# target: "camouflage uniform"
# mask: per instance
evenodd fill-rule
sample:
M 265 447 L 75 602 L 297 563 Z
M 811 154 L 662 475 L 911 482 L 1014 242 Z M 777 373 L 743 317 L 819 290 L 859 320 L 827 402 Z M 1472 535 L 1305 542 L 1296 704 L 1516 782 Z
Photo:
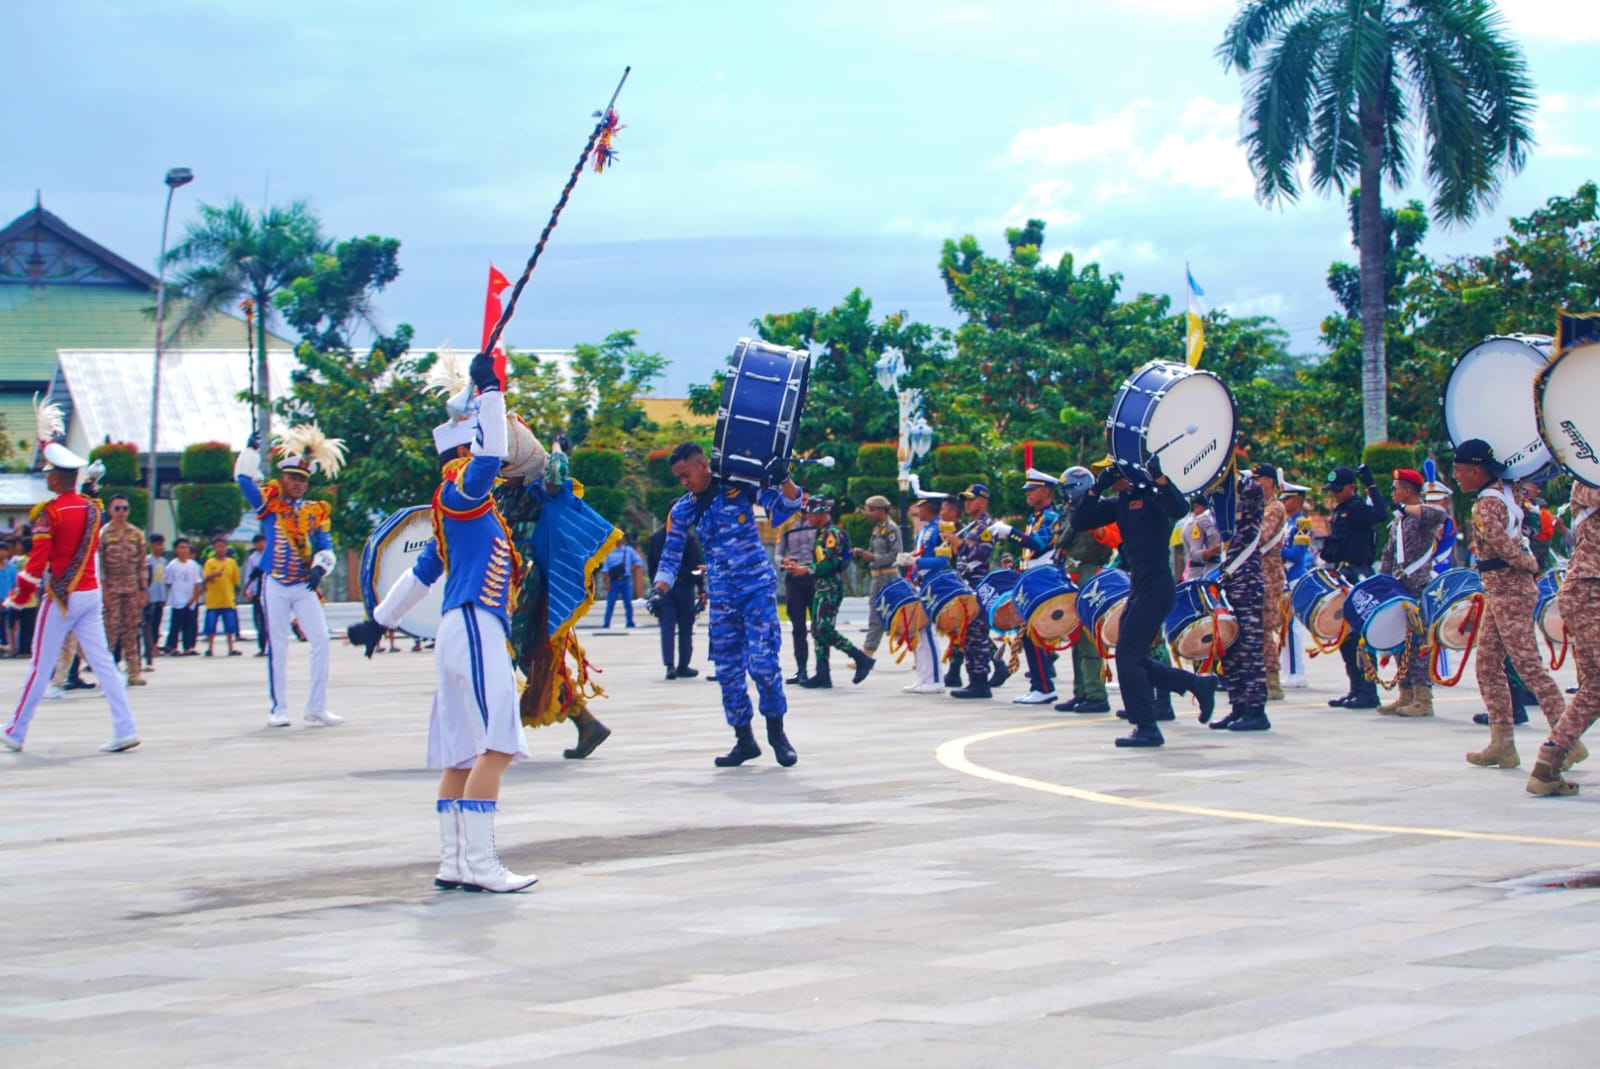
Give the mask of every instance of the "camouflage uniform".
M 1230 702 L 1236 708 L 1265 705 L 1267 698 L 1264 652 L 1263 613 L 1264 582 L 1258 539 L 1263 517 L 1264 490 L 1252 480 L 1245 480 L 1237 493 L 1237 519 L 1231 544 L 1237 552 L 1245 554 L 1232 572 L 1228 570 L 1235 562 L 1230 559 L 1223 567 L 1222 588 L 1230 604 L 1239 629 L 1237 637 L 1224 653 L 1222 665 Z
M 1068 521 L 1059 526 L 1056 558 L 1079 584 L 1109 564 L 1114 550 L 1097 538 L 1095 531 L 1074 531 Z M 1092 636 L 1082 632 L 1072 646 L 1073 697 L 1103 703 L 1108 697 L 1104 677 L 1104 664 Z
M 838 649 L 854 659 L 861 652 L 836 630 L 836 616 L 844 595 L 843 571 L 845 564 L 842 553 L 845 540 L 844 533 L 836 526 L 831 524 L 819 530 L 813 549 L 813 560 L 807 567 L 816 580 L 812 606 L 812 635 L 817 645 L 819 663 L 826 658 L 828 649 Z
M 874 526 L 869 542 L 870 558 L 867 563 L 871 574 L 868 603 L 870 607 L 874 604 L 878 594 L 890 581 L 898 577 L 894 562 L 902 551 L 901 533 L 899 527 L 891 521 Z M 869 608 L 868 628 L 864 642 L 864 648 L 869 655 L 875 654 L 880 644 L 885 626 L 874 608 Z
M 668 532 L 655 582 L 673 585 L 681 562 L 687 530 L 697 533 L 707 564 L 710 658 L 716 666 L 726 720 L 734 728 L 748 726 L 753 716 L 746 684 L 747 673 L 756 683 L 762 716 L 781 719 L 787 711 L 779 657 L 782 641 L 776 606 L 776 576 L 757 531 L 755 507 L 759 500 L 774 527 L 790 517 L 800 504 L 800 498 L 786 499 L 775 489 L 755 491 L 714 481 L 703 495 L 686 494 L 675 503 L 668 517 Z
M 961 540 L 954 554 L 954 569 L 973 591 L 989 571 L 993 546 L 986 533 L 992 521 L 987 511 L 977 517 L 973 518 L 958 532 Z M 967 628 L 962 647 L 969 676 L 974 685 L 987 686 L 990 676 L 993 650 L 986 614 L 975 613 Z
M 1280 690 L 1279 674 L 1280 662 L 1279 638 L 1284 624 L 1283 606 L 1286 578 L 1282 550 L 1288 535 L 1286 510 L 1275 494 L 1264 503 L 1261 527 L 1260 557 L 1263 582 L 1263 646 L 1268 692 Z
M 1032 511 L 1022 533 L 1013 532 L 1007 540 L 1022 551 L 1020 560 L 1025 570 L 1032 561 L 1053 550 L 1062 521 L 1055 509 L 1048 507 Z M 1034 643 L 1024 627 L 1021 642 L 1032 692 L 1043 694 L 1055 694 L 1055 653 L 1043 650 Z M 1061 570 L 1060 564 L 1053 560 L 1031 566 Z
M 1578 482 L 1573 488 L 1570 502 L 1574 517 L 1573 534 L 1574 546 L 1565 580 L 1558 596 L 1558 605 L 1567 628 L 1578 670 L 1581 687 L 1552 732 L 1550 741 L 1564 752 L 1573 749 L 1583 732 L 1600 717 L 1600 490 Z
M 146 597 L 145 581 L 147 548 L 143 532 L 129 523 L 119 535 L 111 523 L 106 523 L 100 531 L 100 583 L 103 594 L 105 631 L 108 645 L 114 656 L 120 647 L 130 685 L 136 685 L 140 679 L 141 662 L 139 640 Z
M 1497 480 L 1481 491 L 1472 508 L 1472 546 L 1485 590 L 1486 608 L 1480 625 L 1476 650 L 1476 680 L 1488 710 L 1491 725 L 1509 729 L 1513 722 L 1512 701 L 1504 660 L 1507 656 L 1536 696 L 1552 729 L 1562 717 L 1566 705 L 1561 690 L 1544 667 L 1535 641 L 1533 611 L 1537 599 L 1536 580 L 1537 565 L 1517 534 L 1508 532 L 1509 512 L 1507 503 L 1499 491 L 1505 485 Z
M 1420 602 L 1423 591 L 1434 576 L 1432 562 L 1440 534 L 1449 518 L 1449 512 L 1434 505 L 1421 504 L 1421 517 L 1399 516 L 1392 522 L 1378 570 L 1397 579 L 1409 595 Z M 1410 658 L 1402 683 L 1407 686 L 1432 688 L 1427 649 L 1420 632 L 1412 632 Z

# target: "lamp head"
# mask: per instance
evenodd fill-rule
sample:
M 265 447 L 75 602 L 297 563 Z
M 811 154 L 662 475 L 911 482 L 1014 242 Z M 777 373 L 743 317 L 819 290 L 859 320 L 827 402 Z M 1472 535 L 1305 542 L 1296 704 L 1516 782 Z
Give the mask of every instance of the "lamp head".
M 165 184 L 170 188 L 175 189 L 193 181 L 194 177 L 192 170 L 186 167 L 176 167 L 168 170 L 164 178 Z

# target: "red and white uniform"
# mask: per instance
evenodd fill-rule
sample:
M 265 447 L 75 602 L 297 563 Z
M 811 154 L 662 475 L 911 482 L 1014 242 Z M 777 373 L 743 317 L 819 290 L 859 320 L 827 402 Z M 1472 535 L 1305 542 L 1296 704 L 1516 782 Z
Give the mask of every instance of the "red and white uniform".
M 8 604 L 20 605 L 41 594 L 30 667 L 22 693 L 4 734 L 19 747 L 49 679 L 49 666 L 53 666 L 67 635 L 75 635 L 83 657 L 89 662 L 111 708 L 116 739 L 136 735 L 125 687 L 106 644 L 101 597 L 94 566 L 102 513 L 99 503 L 73 491 L 59 495 L 34 511 L 33 548 L 19 574 Z

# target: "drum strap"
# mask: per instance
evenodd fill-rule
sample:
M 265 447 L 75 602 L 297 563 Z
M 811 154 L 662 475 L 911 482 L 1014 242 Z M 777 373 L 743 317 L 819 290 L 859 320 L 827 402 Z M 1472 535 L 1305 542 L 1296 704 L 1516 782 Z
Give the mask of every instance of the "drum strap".
M 1577 527 L 1589 519 L 1600 511 L 1600 506 L 1589 506 L 1578 513 L 1572 527 L 1574 533 Z
M 1505 529 L 1506 535 L 1514 541 L 1519 540 L 1521 535 L 1523 511 L 1517 503 L 1513 494 L 1503 483 L 1499 483 L 1498 488 L 1494 486 L 1487 487 L 1478 493 L 1478 498 L 1497 497 L 1503 500 L 1507 507 L 1508 518 Z
M 1247 561 L 1253 556 L 1260 547 L 1260 531 L 1240 553 L 1235 556 L 1231 562 L 1226 564 L 1222 571 L 1225 576 L 1231 576 Z
M 1418 559 L 1407 565 L 1405 559 L 1405 552 L 1403 540 L 1403 534 L 1404 514 L 1396 515 L 1393 526 L 1395 545 L 1395 559 L 1397 564 L 1403 568 L 1403 575 L 1407 577 L 1414 575 L 1423 567 L 1431 563 L 1434 558 L 1434 552 L 1426 552 L 1420 555 Z M 1438 549 L 1438 535 L 1434 540 L 1434 551 Z
M 1273 536 L 1261 545 L 1262 552 L 1266 553 L 1276 548 L 1283 540 L 1289 526 L 1285 522 Z

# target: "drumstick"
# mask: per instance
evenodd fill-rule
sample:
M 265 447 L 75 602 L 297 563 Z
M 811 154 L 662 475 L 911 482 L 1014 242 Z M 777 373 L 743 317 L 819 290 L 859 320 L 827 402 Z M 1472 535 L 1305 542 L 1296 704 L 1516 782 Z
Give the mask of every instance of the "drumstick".
M 791 466 L 798 465 L 819 465 L 825 468 L 833 468 L 837 463 L 834 457 L 829 456 L 815 459 L 811 459 L 791 458 L 789 462 Z
M 1186 427 L 1184 431 L 1167 442 L 1151 453 L 1152 457 L 1158 455 L 1182 439 L 1197 433 L 1199 429 L 1198 425 L 1191 424 Z

